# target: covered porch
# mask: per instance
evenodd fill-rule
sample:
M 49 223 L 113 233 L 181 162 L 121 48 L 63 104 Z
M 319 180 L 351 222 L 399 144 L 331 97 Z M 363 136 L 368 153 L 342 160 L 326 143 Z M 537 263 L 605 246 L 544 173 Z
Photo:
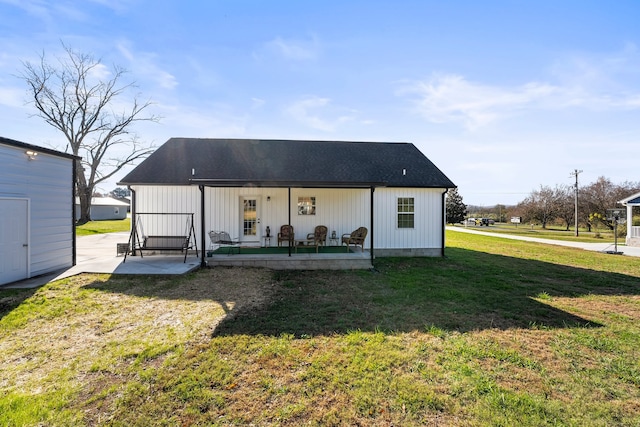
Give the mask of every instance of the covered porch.
M 374 250 L 373 245 L 374 228 L 373 205 L 375 188 L 382 183 L 349 184 L 303 183 L 222 182 L 209 180 L 191 180 L 200 192 L 200 218 L 205 219 L 200 227 L 201 240 L 207 248 L 201 253 L 203 266 L 228 266 L 261 267 L 280 270 L 319 269 L 337 270 L 373 269 Z M 323 224 L 328 230 L 319 251 L 297 250 L 307 244 L 305 240 L 315 227 Z M 235 244 L 226 251 L 213 251 L 209 232 L 228 231 Z M 341 241 L 342 235 L 350 233 L 360 227 L 365 227 L 368 231 L 365 241 L 358 246 L 344 246 Z M 288 242 L 278 238 L 280 226 L 291 225 L 296 236 Z M 256 252 L 256 248 L 279 249 L 281 253 L 265 250 Z
M 635 246 L 640 247 L 640 225 L 634 225 L 634 212 L 637 217 L 640 213 L 640 192 L 633 195 L 620 201 L 620 203 L 626 206 L 626 215 L 627 219 L 626 224 L 627 225 L 626 242 L 626 246 Z

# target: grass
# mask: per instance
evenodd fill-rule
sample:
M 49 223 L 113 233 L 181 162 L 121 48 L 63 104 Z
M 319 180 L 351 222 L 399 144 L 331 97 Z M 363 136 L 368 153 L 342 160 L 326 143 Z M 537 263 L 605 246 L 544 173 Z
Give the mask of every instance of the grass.
M 122 220 L 91 221 L 82 225 L 76 226 L 76 235 L 79 236 L 117 232 L 126 232 L 130 231 L 131 220 L 130 218 L 126 218 Z
M 175 279 L 84 275 L 49 284 L 38 290 L 0 292 L 0 425 L 297 425 L 325 425 L 596 426 L 640 426 L 640 259 L 482 236 L 448 232 L 447 258 L 389 258 L 376 260 L 376 271 L 299 271 L 275 272 L 259 269 L 210 269 Z

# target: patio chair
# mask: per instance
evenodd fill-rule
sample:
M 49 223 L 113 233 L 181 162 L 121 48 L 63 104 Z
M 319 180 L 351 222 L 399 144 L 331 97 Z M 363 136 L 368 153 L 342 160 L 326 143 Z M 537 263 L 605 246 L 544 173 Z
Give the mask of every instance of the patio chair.
M 228 254 L 231 254 L 233 248 L 237 246 L 238 250 L 238 253 L 240 253 L 240 241 L 237 239 L 232 239 L 227 231 L 210 231 L 209 235 L 211 243 L 211 246 L 217 245 L 221 248 L 224 247 L 228 247 Z
M 280 229 L 280 231 L 277 236 L 278 242 L 278 246 L 280 247 L 282 242 L 288 242 L 288 246 L 293 246 L 294 240 L 294 230 L 293 226 L 289 225 L 282 225 Z
M 342 244 L 347 244 L 347 253 L 349 250 L 349 245 L 354 245 L 354 250 L 359 244 L 364 252 L 364 242 L 367 235 L 368 231 L 366 227 L 360 227 L 349 234 L 343 234 L 341 240 Z
M 315 246 L 325 246 L 327 235 L 328 228 L 323 225 L 319 225 L 315 227 L 315 228 L 313 233 L 307 234 L 307 240 L 313 241 Z

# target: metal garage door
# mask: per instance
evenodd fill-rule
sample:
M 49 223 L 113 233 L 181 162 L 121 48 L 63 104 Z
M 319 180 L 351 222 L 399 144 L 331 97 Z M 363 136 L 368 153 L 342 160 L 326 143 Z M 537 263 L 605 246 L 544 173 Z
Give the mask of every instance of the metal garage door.
M 29 254 L 28 241 L 28 201 L 25 199 L 0 199 L 0 284 L 3 284 L 27 278 L 29 273 L 28 266 L 28 258 Z

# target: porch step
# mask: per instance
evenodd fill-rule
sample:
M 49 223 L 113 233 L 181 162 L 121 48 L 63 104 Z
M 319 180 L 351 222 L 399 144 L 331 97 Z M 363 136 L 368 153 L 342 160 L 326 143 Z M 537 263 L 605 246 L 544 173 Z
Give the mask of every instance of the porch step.
M 220 266 L 229 267 L 254 267 L 267 268 L 275 270 L 364 270 L 373 268 L 370 257 L 366 254 L 341 255 L 337 256 L 333 254 L 321 254 L 320 256 L 313 254 L 272 255 L 251 255 L 234 254 L 230 255 L 216 255 L 206 258 L 207 265 L 210 267 Z

